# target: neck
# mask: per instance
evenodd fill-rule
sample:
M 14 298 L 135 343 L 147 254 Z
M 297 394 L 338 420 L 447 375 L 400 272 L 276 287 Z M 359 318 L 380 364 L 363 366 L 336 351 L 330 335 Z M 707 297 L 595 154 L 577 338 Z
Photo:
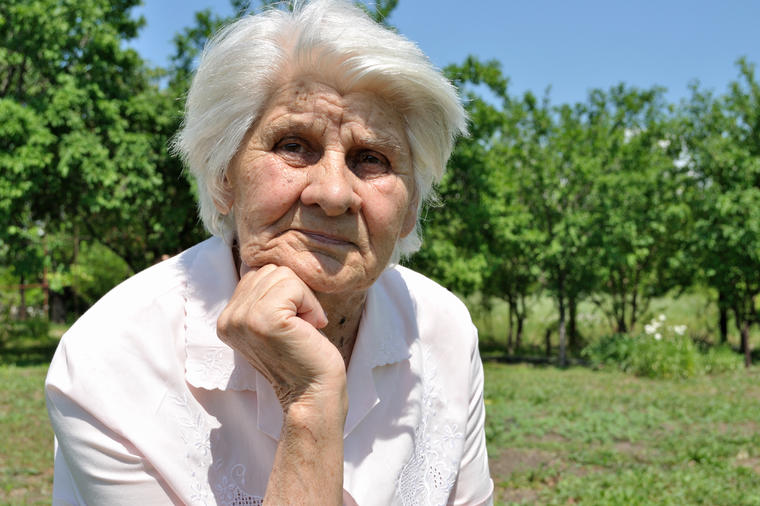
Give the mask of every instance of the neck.
M 316 293 L 318 299 L 328 318 L 328 325 L 321 330 L 324 334 L 339 350 L 344 360 L 347 370 L 357 336 L 361 317 L 366 299 L 365 291 L 346 296 L 345 294 L 332 294 Z

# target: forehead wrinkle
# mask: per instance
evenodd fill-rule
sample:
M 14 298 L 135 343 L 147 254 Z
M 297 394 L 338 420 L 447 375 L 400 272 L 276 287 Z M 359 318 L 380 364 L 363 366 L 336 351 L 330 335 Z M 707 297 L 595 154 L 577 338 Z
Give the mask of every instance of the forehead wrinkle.
M 401 149 L 406 143 L 406 138 L 403 119 L 383 97 L 373 93 L 362 93 L 351 96 L 352 100 L 346 109 L 346 113 L 355 118 L 362 128 L 376 138 L 383 144 L 395 144 Z
M 392 151 L 400 154 L 404 152 L 404 146 L 398 138 L 392 135 L 386 135 L 372 132 L 368 135 L 356 135 L 356 133 L 352 131 L 352 139 L 355 144 L 373 148 L 384 151 Z
M 326 136 L 332 127 L 337 127 L 337 132 L 344 131 L 353 143 L 383 150 L 388 150 L 401 155 L 410 155 L 403 118 L 399 117 L 383 97 L 373 92 L 361 91 L 353 91 L 343 94 L 331 87 L 318 82 L 306 82 L 300 81 L 293 84 L 275 95 L 269 113 L 264 117 L 260 132 L 263 137 L 282 134 L 284 130 L 291 130 Z
M 285 111 L 273 118 L 264 118 L 265 122 L 262 126 L 261 130 L 262 136 L 270 136 L 282 133 L 287 130 L 294 130 L 297 132 L 310 131 L 316 128 L 322 135 L 327 130 L 329 122 L 317 112 L 297 112 Z

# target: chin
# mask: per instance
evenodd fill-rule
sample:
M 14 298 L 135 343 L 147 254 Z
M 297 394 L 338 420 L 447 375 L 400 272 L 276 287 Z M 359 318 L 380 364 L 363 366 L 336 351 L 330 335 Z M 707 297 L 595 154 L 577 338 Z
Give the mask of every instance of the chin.
M 334 294 L 367 290 L 377 276 L 373 278 L 369 276 L 364 266 L 352 265 L 351 263 L 343 264 L 332 259 L 322 259 L 320 255 L 313 255 L 310 262 L 297 262 L 292 265 L 288 265 L 296 274 L 300 278 L 315 292 Z
M 296 267 L 294 271 L 314 292 L 334 294 L 350 292 L 366 289 L 364 277 L 357 278 L 342 270 L 336 273 L 325 272 L 324 270 L 317 270 L 303 269 Z

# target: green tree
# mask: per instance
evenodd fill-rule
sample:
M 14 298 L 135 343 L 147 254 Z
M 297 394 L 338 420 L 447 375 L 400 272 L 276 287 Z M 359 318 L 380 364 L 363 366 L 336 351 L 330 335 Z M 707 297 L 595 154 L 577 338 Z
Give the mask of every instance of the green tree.
M 485 307 L 495 297 L 508 301 L 509 323 L 506 337 L 508 352 L 513 353 L 520 345 L 524 320 L 527 315 L 526 297 L 535 289 L 538 273 L 535 259 L 540 239 L 533 227 L 530 211 L 521 198 L 519 185 L 515 179 L 514 165 L 518 160 L 522 147 L 519 129 L 520 107 L 507 93 L 508 82 L 496 61 L 483 62 L 469 56 L 461 65 L 449 65 L 444 71 L 462 93 L 470 119 L 470 135 L 459 140 L 449 162 L 449 167 L 438 189 L 442 204 L 434 208 L 425 216 L 423 249 L 412 260 L 413 266 L 466 296 L 478 292 Z
M 8 0 L 0 5 L 0 144 L 2 151 L 0 158 L 0 252 L 22 282 L 39 278 L 43 266 L 51 263 L 41 253 L 39 228 L 49 235 L 64 232 L 71 236 L 68 258 L 60 259 L 70 266 L 75 260 L 79 240 L 98 241 L 117 253 L 135 270 L 145 267 L 165 252 L 178 251 L 203 237 L 195 216 L 191 187 L 181 174 L 181 166 L 167 154 L 167 141 L 181 117 L 173 96 L 161 90 L 156 83 L 161 74 L 148 68 L 134 50 L 124 48 L 123 41 L 135 36 L 143 21 L 132 17 L 131 10 L 139 0 L 90 0 L 83 2 L 48 0 Z
M 592 220 L 590 225 L 594 233 L 591 247 L 595 250 L 599 281 L 593 298 L 614 323 L 616 333 L 631 331 L 647 308 L 652 297 L 662 295 L 680 283 L 691 283 L 681 275 L 684 271 L 682 249 L 691 225 L 689 208 L 681 195 L 683 191 L 683 171 L 674 161 L 670 147 L 672 140 L 672 120 L 668 117 L 662 89 L 639 90 L 620 85 L 605 93 L 597 90 L 591 94 L 587 108 L 588 125 L 592 149 L 588 154 L 597 157 L 592 197 Z
M 741 339 L 741 347 L 747 367 L 751 362 L 749 332 L 751 325 L 758 322 L 757 296 L 760 292 L 760 85 L 755 76 L 755 67 L 741 58 L 738 62 L 740 78 L 731 83 L 728 94 L 717 98 L 694 85 L 691 99 L 685 105 L 684 113 L 686 128 L 682 139 L 685 147 L 687 163 L 693 182 L 691 189 L 691 201 L 695 216 L 695 236 L 692 252 L 701 267 L 703 281 L 718 291 L 721 314 L 721 333 L 727 332 L 727 309 L 732 309 Z
M 590 236 L 588 202 L 595 166 L 583 157 L 584 129 L 582 122 L 582 110 L 577 106 L 552 107 L 547 93 L 540 101 L 529 92 L 522 99 L 524 137 L 521 144 L 519 162 L 514 167 L 519 185 L 519 193 L 533 218 L 533 227 L 539 235 L 539 245 L 535 259 L 541 269 L 541 282 L 553 297 L 558 311 L 559 363 L 565 365 L 568 343 L 568 316 L 570 323 L 572 345 L 576 345 L 575 317 L 577 305 L 593 286 L 593 260 L 588 244 Z

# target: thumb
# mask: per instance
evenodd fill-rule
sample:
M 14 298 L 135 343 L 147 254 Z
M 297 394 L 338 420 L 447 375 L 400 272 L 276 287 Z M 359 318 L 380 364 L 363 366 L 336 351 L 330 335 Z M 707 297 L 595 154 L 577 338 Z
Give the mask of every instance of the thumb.
M 321 329 L 327 325 L 328 319 L 316 296 L 306 284 L 303 289 L 301 299 L 296 301 L 296 310 L 297 316 L 310 324 L 317 329 Z

